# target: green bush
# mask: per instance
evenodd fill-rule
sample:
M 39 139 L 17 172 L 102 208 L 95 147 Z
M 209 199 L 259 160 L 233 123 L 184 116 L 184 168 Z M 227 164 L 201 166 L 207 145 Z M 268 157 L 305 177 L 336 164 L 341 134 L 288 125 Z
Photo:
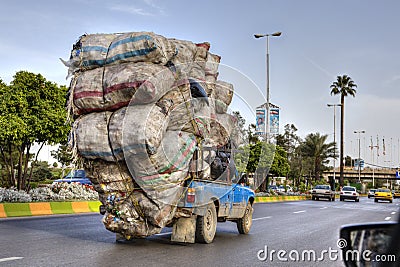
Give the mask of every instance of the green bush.
M 47 161 L 38 161 L 32 164 L 33 169 L 32 173 L 31 182 L 38 182 L 43 181 L 47 179 L 51 179 L 53 176 L 53 174 L 51 172 L 48 164 Z
M 31 181 L 30 184 L 30 188 L 33 189 L 37 188 L 39 183 L 40 182 Z
M 62 177 L 62 168 L 52 168 L 51 170 L 53 177 L 53 179 L 61 179 Z M 64 170 L 64 174 L 65 176 L 68 172 L 68 170 Z
M 360 183 L 350 183 L 350 186 L 356 187 L 357 192 L 358 191 L 361 191 L 362 184 Z
M 302 181 L 299 186 L 299 190 L 301 193 L 305 193 L 306 191 L 306 187 L 304 183 Z

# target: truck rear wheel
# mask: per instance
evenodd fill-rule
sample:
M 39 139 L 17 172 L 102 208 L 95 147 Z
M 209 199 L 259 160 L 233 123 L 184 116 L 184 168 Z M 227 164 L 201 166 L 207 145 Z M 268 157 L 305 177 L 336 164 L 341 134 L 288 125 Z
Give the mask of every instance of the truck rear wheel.
M 243 217 L 237 220 L 237 228 L 240 234 L 248 234 L 251 228 L 252 224 L 252 218 L 253 210 L 252 206 L 250 202 L 249 201 L 246 207 L 245 213 Z
M 216 231 L 217 219 L 216 209 L 214 203 L 211 203 L 207 205 L 205 215 L 203 216 L 197 216 L 195 238 L 196 236 L 196 242 L 205 243 L 211 243 L 213 240 L 215 236 Z

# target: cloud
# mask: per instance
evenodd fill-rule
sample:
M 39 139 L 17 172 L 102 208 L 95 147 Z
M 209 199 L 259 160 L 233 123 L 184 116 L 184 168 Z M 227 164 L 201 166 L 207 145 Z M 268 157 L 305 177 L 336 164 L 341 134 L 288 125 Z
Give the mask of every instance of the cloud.
M 110 7 L 110 9 L 115 11 L 119 11 L 132 14 L 135 15 L 148 16 L 165 15 L 165 13 L 164 9 L 159 6 L 152 0 L 143 0 L 142 5 L 144 6 L 135 6 L 128 4 L 116 4 Z
M 165 13 L 164 9 L 157 5 L 156 5 L 154 0 L 144 0 L 145 3 L 149 6 L 156 10 L 159 14 L 164 15 L 165 15 Z
M 388 78 L 385 82 L 385 85 L 388 85 L 399 81 L 400 79 L 400 75 L 396 75 L 392 76 L 389 80 Z
M 111 6 L 110 9 L 116 11 L 120 11 L 128 13 L 135 15 L 149 16 L 153 16 L 156 14 L 153 14 L 144 10 L 145 9 L 134 7 L 135 6 L 119 5 L 113 5 L 115 6 Z

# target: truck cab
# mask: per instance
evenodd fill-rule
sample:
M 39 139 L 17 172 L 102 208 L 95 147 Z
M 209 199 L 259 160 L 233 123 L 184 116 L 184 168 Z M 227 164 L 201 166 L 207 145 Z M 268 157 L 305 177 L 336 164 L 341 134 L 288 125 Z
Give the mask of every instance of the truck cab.
M 231 158 L 219 172 L 214 170 L 219 168 L 211 168 L 210 176 L 203 179 L 197 178 L 202 176 L 195 172 L 190 179 L 186 181 L 186 192 L 178 204 L 177 213 L 180 217 L 173 227 L 172 241 L 194 243 L 192 242 L 209 243 L 213 241 L 216 231 L 216 226 L 217 222 L 222 222 L 231 221 L 235 223 L 240 234 L 248 234 L 252 224 L 253 205 L 255 197 L 255 192 L 243 184 Z M 218 155 L 220 151 L 215 154 Z

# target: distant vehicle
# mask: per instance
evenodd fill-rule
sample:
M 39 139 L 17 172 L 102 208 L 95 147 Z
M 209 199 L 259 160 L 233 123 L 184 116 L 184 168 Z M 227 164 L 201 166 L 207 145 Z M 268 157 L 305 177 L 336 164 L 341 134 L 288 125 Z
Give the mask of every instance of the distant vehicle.
M 287 185 L 286 184 L 286 189 L 285 191 L 285 186 L 282 185 L 278 186 L 278 187 L 276 191 L 279 192 L 293 192 L 293 190 L 291 186 Z
M 368 198 L 374 197 L 375 195 L 375 193 L 377 189 L 370 189 L 368 192 Z
M 350 199 L 356 201 L 354 202 L 359 202 L 359 194 L 356 189 L 355 187 L 349 186 L 344 186 L 341 191 L 340 194 L 340 201 L 345 201 L 343 200 Z
M 398 190 L 396 190 L 393 194 L 393 198 L 396 199 L 396 198 L 400 198 L 400 191 Z
M 316 185 L 311 192 L 312 196 L 312 200 L 319 200 L 320 198 L 324 198 L 329 200 L 330 201 L 335 201 L 335 192 L 331 190 L 331 189 L 330 185 Z
M 274 185 L 269 185 L 268 188 L 268 190 L 271 190 L 277 192 L 278 190 L 278 186 Z
M 54 180 L 53 183 L 53 184 L 62 183 L 69 183 L 67 184 L 74 183 L 79 183 L 83 185 L 92 185 L 92 182 L 87 178 L 84 170 L 72 170 L 65 176 L 61 179 Z
M 284 193 L 285 191 L 285 187 L 282 185 L 280 185 L 279 187 L 278 185 L 277 192 L 281 192 Z
M 392 194 L 390 190 L 385 188 L 379 188 L 375 193 L 375 197 L 374 201 L 377 202 L 379 201 L 377 200 L 385 200 L 390 202 L 391 204 L 393 200 L 393 198 Z

